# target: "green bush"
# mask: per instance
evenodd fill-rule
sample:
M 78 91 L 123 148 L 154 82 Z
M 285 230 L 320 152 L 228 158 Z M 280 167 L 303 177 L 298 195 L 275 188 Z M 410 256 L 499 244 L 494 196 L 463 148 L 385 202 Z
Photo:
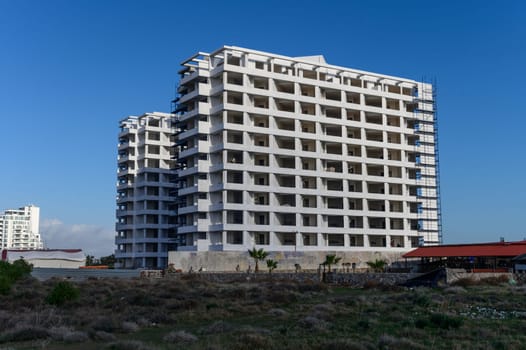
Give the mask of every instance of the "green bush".
M 431 328 L 452 329 L 457 329 L 462 325 L 463 321 L 461 318 L 447 315 L 445 314 L 436 313 L 431 315 L 427 318 L 420 318 L 415 321 L 415 326 L 418 328 L 423 328 L 427 327 Z
M 450 328 L 454 329 L 459 328 L 462 324 L 462 319 L 457 317 L 451 316 L 445 314 L 435 313 L 436 314 L 431 314 L 429 318 L 431 322 L 435 327 L 445 329 L 450 329 Z
M 356 325 L 358 329 L 366 330 L 370 328 L 370 323 L 368 319 L 362 319 L 358 321 Z
M 413 300 L 414 304 L 415 304 L 422 307 L 428 307 L 431 303 L 432 302 L 430 297 L 428 295 L 419 293 L 413 296 Z
M 10 273 L 13 280 L 14 281 L 21 279 L 21 278 L 29 276 L 31 274 L 32 266 L 24 260 L 23 259 L 19 259 L 19 260 L 14 261 L 11 265 Z
M 49 304 L 58 306 L 62 306 L 67 302 L 77 300 L 80 294 L 79 290 L 70 282 L 66 281 L 59 281 L 53 288 L 49 295 L 47 296 L 46 301 Z
M 32 265 L 28 264 L 25 260 L 20 259 L 12 263 L 4 261 L 0 261 L 0 294 L 8 294 L 11 289 L 12 284 L 18 280 L 22 278 L 26 277 L 30 275 L 32 269 Z
M 8 277 L 4 275 L 0 275 L 0 294 L 4 294 L 4 295 L 8 294 L 11 289 L 12 282 L 10 281 Z

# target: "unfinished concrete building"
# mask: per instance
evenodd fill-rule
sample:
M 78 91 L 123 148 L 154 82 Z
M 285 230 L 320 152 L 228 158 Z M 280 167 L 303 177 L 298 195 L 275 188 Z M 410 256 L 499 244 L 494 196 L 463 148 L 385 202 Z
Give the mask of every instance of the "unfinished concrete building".
M 175 109 L 178 119 L 176 140 L 178 201 L 177 224 L 177 252 L 216 251 L 244 251 L 253 247 L 282 252 L 404 252 L 420 245 L 433 245 L 441 242 L 436 115 L 433 85 L 408 79 L 331 65 L 321 56 L 289 57 L 237 47 L 225 46 L 211 53 L 198 53 L 183 62 Z
M 167 266 L 168 250 L 175 250 L 175 221 L 176 207 L 173 201 L 176 195 L 173 166 L 173 128 L 174 118 L 171 114 L 155 112 L 126 118 L 120 122 L 120 128 L 118 148 L 116 235 L 115 241 L 116 245 L 115 255 L 118 268 L 161 268 Z

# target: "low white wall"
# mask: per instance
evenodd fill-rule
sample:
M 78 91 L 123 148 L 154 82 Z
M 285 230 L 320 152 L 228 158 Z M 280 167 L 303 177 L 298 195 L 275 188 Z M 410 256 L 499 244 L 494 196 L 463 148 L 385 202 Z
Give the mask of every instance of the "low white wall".
M 78 268 L 85 265 L 85 261 L 73 261 L 57 259 L 32 259 L 27 262 L 33 265 L 33 267 L 38 268 Z
M 338 257 L 342 258 L 336 269 L 343 269 L 342 263 L 355 263 L 357 269 L 363 269 L 367 268 L 366 262 L 378 259 L 384 259 L 390 262 L 399 261 L 403 260 L 402 255 L 406 252 L 376 252 L 366 251 L 364 252 L 269 252 L 267 259 L 272 259 L 278 261 L 278 267 L 275 271 L 286 270 L 295 270 L 295 264 L 300 264 L 302 269 L 307 270 L 313 270 L 318 269 L 319 264 L 323 262 L 327 254 L 334 254 Z M 236 270 L 236 266 L 239 266 L 240 271 L 245 271 L 250 267 L 254 271 L 254 260 L 249 256 L 248 252 L 210 252 L 212 251 L 198 252 L 170 251 L 168 254 L 168 263 L 173 264 L 175 269 L 181 269 L 185 272 L 191 268 L 196 271 L 201 268 L 207 271 L 212 271 L 231 272 Z M 267 262 L 263 261 L 260 264 L 260 269 L 265 270 Z

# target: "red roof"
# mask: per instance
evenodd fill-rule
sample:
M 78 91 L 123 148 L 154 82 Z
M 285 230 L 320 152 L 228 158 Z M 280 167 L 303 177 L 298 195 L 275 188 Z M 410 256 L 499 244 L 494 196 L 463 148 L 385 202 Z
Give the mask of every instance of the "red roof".
M 404 258 L 429 257 L 515 257 L 522 254 L 526 254 L 526 241 L 518 241 L 516 242 L 500 242 L 490 243 L 468 244 L 430 246 L 420 247 L 403 255 Z

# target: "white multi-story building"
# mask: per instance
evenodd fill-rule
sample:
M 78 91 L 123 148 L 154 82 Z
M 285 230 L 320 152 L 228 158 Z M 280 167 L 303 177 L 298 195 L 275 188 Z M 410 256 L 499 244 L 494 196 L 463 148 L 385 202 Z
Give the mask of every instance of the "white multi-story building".
M 178 251 L 245 251 L 253 246 L 269 251 L 358 251 L 401 252 L 422 244 L 432 245 L 441 243 L 436 117 L 433 84 L 327 64 L 323 56 L 289 57 L 237 47 L 225 46 L 211 53 L 199 53 L 184 61 L 174 110 L 178 118 L 176 142 L 177 157 L 178 205 L 177 219 Z
M 9 209 L 0 214 L 0 249 L 15 249 L 22 250 L 43 249 L 43 244 L 39 231 L 39 220 L 40 208 L 33 205 L 29 205 L 18 209 Z
M 166 267 L 168 252 L 175 239 L 175 224 L 174 217 L 176 210 L 174 204 L 175 192 L 174 173 L 171 169 L 173 152 L 172 142 L 174 117 L 170 114 L 155 112 L 144 114 L 138 117 L 134 116 L 123 119 L 120 123 L 121 130 L 119 134 L 118 155 L 117 210 L 116 237 L 115 241 L 117 246 L 115 254 L 119 268 L 133 268 L 146 267 L 151 268 Z

